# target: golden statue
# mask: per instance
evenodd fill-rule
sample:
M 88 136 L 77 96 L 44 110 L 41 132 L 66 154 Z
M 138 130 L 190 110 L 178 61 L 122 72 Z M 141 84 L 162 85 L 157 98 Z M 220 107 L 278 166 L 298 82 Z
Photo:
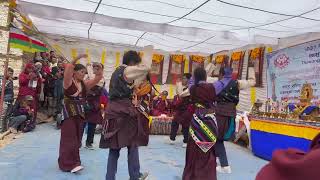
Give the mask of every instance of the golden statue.
M 292 118 L 297 119 L 302 118 L 300 119 L 307 120 L 317 119 L 318 116 L 319 118 L 319 108 L 315 108 L 310 112 L 307 114 L 303 113 L 305 109 L 311 106 L 312 106 L 311 100 L 314 98 L 313 93 L 313 89 L 311 84 L 305 83 L 302 88 L 300 94 L 301 94 L 299 99 L 300 101 L 296 106 L 292 113 Z
M 303 106 L 307 106 L 311 105 L 311 101 L 313 97 L 313 89 L 311 84 L 305 83 L 307 84 L 304 84 L 301 90 L 300 101 L 300 105 Z

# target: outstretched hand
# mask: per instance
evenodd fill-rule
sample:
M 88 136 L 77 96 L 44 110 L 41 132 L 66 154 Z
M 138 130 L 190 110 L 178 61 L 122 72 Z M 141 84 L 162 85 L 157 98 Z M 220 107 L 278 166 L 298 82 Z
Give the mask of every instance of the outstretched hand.
M 103 75 L 103 68 L 101 64 L 99 63 L 95 63 L 94 65 L 93 63 L 94 74 L 99 75 Z
M 86 58 L 89 56 L 86 54 L 81 54 L 77 56 L 72 62 L 72 64 L 76 64 L 76 62 L 82 58 Z

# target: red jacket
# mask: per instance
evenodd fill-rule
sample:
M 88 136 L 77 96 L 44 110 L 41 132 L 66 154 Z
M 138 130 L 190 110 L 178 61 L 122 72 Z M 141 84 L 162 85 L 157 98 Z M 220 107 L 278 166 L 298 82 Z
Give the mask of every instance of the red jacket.
M 274 151 L 272 159 L 268 164 L 261 169 L 256 178 L 256 180 L 316 180 L 320 179 L 319 177 L 320 157 L 320 133 L 312 140 L 310 151 L 305 153 L 297 149 L 279 150 Z
M 29 87 L 29 83 L 30 79 L 28 74 L 24 71 L 19 75 L 19 91 L 18 96 L 23 96 L 30 95 L 35 97 L 37 94 L 39 87 L 41 83 L 41 79 L 40 78 L 36 78 L 37 83 L 37 87 L 35 88 Z

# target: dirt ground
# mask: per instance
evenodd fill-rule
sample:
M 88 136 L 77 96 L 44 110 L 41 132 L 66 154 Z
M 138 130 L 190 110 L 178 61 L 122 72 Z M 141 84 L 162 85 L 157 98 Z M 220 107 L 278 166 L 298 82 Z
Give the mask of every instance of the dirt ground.
M 9 144 L 15 139 L 19 138 L 24 134 L 22 133 L 14 134 L 10 133 L 9 135 L 5 136 L 3 140 L 0 140 L 0 148 L 2 148 Z

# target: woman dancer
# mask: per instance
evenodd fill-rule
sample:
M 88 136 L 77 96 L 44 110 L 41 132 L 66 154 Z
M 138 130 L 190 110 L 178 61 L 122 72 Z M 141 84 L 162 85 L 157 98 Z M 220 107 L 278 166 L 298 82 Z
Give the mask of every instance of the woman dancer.
M 189 80 L 191 79 L 191 74 L 189 73 L 185 73 L 182 78 L 182 82 L 177 84 L 177 94 L 174 99 L 173 106 L 173 107 L 175 111 L 174 117 L 171 125 L 170 140 L 170 144 L 174 144 L 176 139 L 177 132 L 179 127 L 180 123 L 182 127 L 183 138 L 184 136 L 183 143 L 183 147 L 186 147 L 188 141 L 189 127 L 193 112 L 193 107 L 188 87 Z
M 103 117 L 102 116 L 100 100 L 105 84 L 105 80 L 101 79 L 99 83 L 92 88 L 87 94 L 87 100 L 90 107 L 90 111 L 86 113 L 87 137 L 85 147 L 88 149 L 93 150 L 94 148 L 93 149 L 94 136 L 97 124 L 102 124 Z M 87 66 L 88 73 L 89 77 L 89 79 L 94 79 L 95 75 L 97 71 L 100 66 L 103 67 L 103 65 L 99 63 L 94 63 L 91 65 Z M 85 126 L 83 126 L 82 136 L 80 137 L 83 137 L 84 131 Z
M 63 84 L 65 96 L 64 99 L 64 105 L 63 112 L 64 120 L 61 126 L 61 134 L 58 163 L 61 170 L 64 171 L 69 171 L 73 173 L 77 172 L 83 169 L 80 159 L 79 151 L 81 139 L 81 133 L 84 120 L 84 116 L 85 112 L 84 110 L 86 102 L 85 98 L 86 96 L 86 92 L 96 85 L 99 81 L 103 78 L 102 67 L 100 67 L 94 79 L 86 81 L 83 81 L 87 71 L 85 66 L 76 63 L 79 59 L 88 57 L 86 55 L 81 55 L 76 58 L 70 64 L 66 64 L 64 75 L 64 79 Z
M 194 85 L 192 85 L 190 89 L 190 93 L 192 100 L 195 104 L 195 112 L 191 121 L 190 127 L 189 129 L 190 137 L 187 144 L 186 155 L 186 162 L 183 174 L 183 180 L 216 180 L 216 158 L 213 147 L 216 141 L 217 137 L 217 126 L 216 121 L 214 115 L 213 107 L 213 103 L 216 99 L 216 92 L 215 88 L 212 84 L 206 83 L 206 71 L 200 67 L 194 70 Z
M 253 66 L 253 64 L 249 64 L 248 80 L 232 80 L 232 70 L 229 66 L 227 60 L 222 68 L 220 68 L 218 81 L 211 78 L 210 80 L 213 80 L 216 88 L 216 94 L 217 96 L 215 108 L 217 121 L 218 122 L 219 132 L 218 139 L 215 147 L 216 151 L 216 154 L 219 158 L 220 165 L 217 167 L 217 171 L 221 173 L 231 173 L 231 168 L 228 161 L 225 147 L 223 142 L 230 139 L 233 135 L 235 131 L 235 127 L 236 107 L 239 101 L 239 93 L 241 89 L 245 89 L 254 86 L 256 81 Z M 215 67 L 211 68 L 206 68 L 212 70 L 216 68 Z M 209 65 L 214 66 L 213 63 Z

